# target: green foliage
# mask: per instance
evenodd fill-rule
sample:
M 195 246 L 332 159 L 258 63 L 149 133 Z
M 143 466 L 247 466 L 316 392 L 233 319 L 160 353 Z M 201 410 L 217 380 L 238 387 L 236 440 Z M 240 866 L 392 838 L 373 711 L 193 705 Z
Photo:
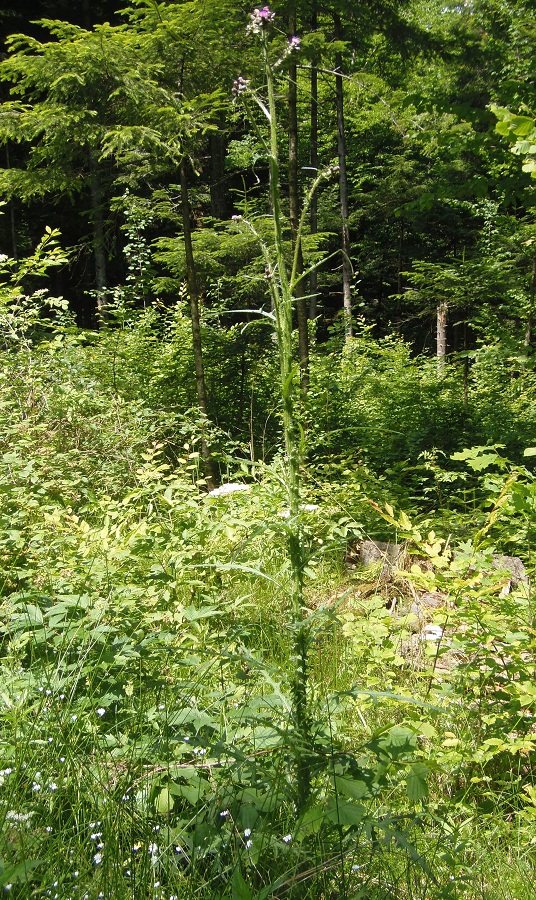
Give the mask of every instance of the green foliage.
M 343 54 L 353 261 L 359 277 L 357 337 L 347 341 L 336 315 L 340 277 L 334 259 L 340 225 L 335 185 L 320 193 L 316 234 L 301 230 L 305 266 L 318 266 L 318 304 L 307 396 L 299 392 L 292 304 L 297 275 L 286 217 L 286 20 L 280 9 L 270 39 L 260 23 L 266 73 L 245 42 L 241 10 L 228 4 L 134 2 L 114 24 L 88 30 L 52 19 L 39 26 L 43 38 L 14 36 L 0 71 L 14 93 L 0 108 L 0 137 L 7 146 L 0 187 L 11 202 L 2 221 L 13 247 L 38 228 L 12 199 L 63 198 L 69 242 L 79 243 L 88 199 L 94 228 L 102 217 L 101 250 L 111 253 L 106 318 L 97 330 L 82 330 L 44 278 L 69 279 L 57 232 L 51 228 L 28 259 L 0 261 L 0 888 L 18 897 L 246 900 L 281 897 L 520 899 L 534 892 L 534 677 L 535 629 L 530 584 L 535 513 L 534 253 L 531 82 L 533 20 L 526 3 L 386 4 L 340 11 L 343 40 L 333 41 L 330 11 L 319 10 L 316 27 L 303 38 L 297 92 L 305 100 L 313 63 L 320 63 L 318 161 L 333 157 L 337 128 L 332 100 L 334 54 Z M 187 157 L 196 180 L 191 189 L 192 243 L 198 275 L 210 423 L 199 415 L 185 286 L 186 265 L 176 168 Z M 439 300 L 450 309 L 449 356 L 440 372 L 430 354 L 433 315 Z M 308 197 L 313 134 L 308 102 L 299 104 L 300 189 Z M 359 566 L 359 542 L 372 536 L 403 545 L 398 561 Z M 207 444 L 223 484 L 208 494 L 201 459 Z M 242 215 L 226 222 L 207 213 L 217 188 L 226 193 L 223 205 Z M 311 11 L 297 5 L 298 27 Z M 238 94 L 249 108 L 238 114 Z
M 524 172 L 530 173 L 531 177 L 536 177 L 536 124 L 533 118 L 519 115 L 515 115 L 505 108 L 492 104 L 491 109 L 497 118 L 496 131 L 510 140 L 511 144 L 510 150 L 515 155 L 523 157 L 523 164 L 522 168 Z

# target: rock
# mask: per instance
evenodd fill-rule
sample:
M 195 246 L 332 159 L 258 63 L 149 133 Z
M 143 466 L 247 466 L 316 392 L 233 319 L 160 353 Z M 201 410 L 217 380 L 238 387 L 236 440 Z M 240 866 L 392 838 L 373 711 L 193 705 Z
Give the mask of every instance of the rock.
M 501 591 L 500 596 L 506 596 L 512 589 L 517 587 L 521 584 L 529 584 L 529 579 L 525 567 L 520 558 L 507 556 L 498 554 L 493 554 L 493 567 L 500 572 L 503 571 L 509 575 L 509 580 L 504 586 Z
M 356 566 L 367 566 L 382 563 L 382 568 L 381 573 L 382 577 L 390 577 L 393 569 L 400 559 L 405 550 L 405 545 L 383 542 L 379 542 L 367 540 L 348 547 L 345 556 L 345 561 L 347 565 Z

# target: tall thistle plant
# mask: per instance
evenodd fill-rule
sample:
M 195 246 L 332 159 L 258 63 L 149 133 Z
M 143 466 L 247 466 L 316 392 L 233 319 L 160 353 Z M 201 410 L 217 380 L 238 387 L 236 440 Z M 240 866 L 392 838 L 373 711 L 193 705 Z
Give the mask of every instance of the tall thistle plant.
M 264 243 L 251 223 L 239 216 L 235 217 L 256 234 L 264 256 L 266 276 L 272 299 L 272 312 L 261 313 L 273 321 L 279 350 L 283 425 L 285 448 L 285 477 L 288 493 L 290 516 L 288 522 L 288 550 L 290 566 L 290 594 L 291 626 L 294 638 L 294 672 L 292 678 L 294 741 L 297 775 L 297 808 L 304 808 L 310 793 L 310 766 L 311 724 L 308 706 L 307 667 L 309 632 L 303 597 L 305 552 L 300 500 L 300 472 L 302 464 L 302 436 L 297 409 L 299 390 L 299 364 L 294 362 L 292 350 L 292 320 L 296 289 L 305 274 L 298 267 L 302 231 L 312 197 L 321 180 L 331 174 L 331 170 L 321 173 L 314 181 L 303 208 L 291 268 L 285 259 L 280 193 L 280 177 L 276 109 L 276 71 L 288 55 L 299 51 L 300 39 L 294 36 L 287 44 L 282 56 L 273 64 L 270 55 L 270 35 L 273 30 L 275 14 L 267 7 L 253 11 L 247 30 L 260 44 L 266 79 L 266 96 L 254 90 L 246 79 L 239 77 L 234 85 L 234 93 L 245 102 L 251 98 L 260 108 L 268 123 L 268 141 L 260 130 L 256 129 L 269 161 L 270 189 L 273 223 L 273 247 Z

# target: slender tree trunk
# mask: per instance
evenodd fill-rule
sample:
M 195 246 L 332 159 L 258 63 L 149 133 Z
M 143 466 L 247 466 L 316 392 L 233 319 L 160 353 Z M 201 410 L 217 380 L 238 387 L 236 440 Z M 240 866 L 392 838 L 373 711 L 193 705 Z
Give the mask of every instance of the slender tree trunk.
M 345 319 L 346 338 L 352 337 L 352 308 L 351 303 L 352 269 L 350 258 L 349 215 L 346 142 L 344 114 L 344 95 L 342 61 L 342 53 L 337 53 L 335 59 L 336 83 L 337 135 L 339 173 L 339 187 L 342 230 L 342 239 L 341 244 L 342 256 L 343 307 Z M 334 13 L 335 39 L 341 39 L 342 35 L 340 15 Z
M 91 11 L 90 0 L 82 0 L 83 27 L 87 30 L 91 30 L 92 26 L 92 20 Z
M 10 226 L 12 250 L 13 259 L 18 260 L 18 250 L 17 245 L 15 221 L 14 203 L 13 198 L 9 201 L 10 221 Z M 9 146 L 7 142 L 5 147 L 6 167 L 8 170 L 11 168 Z
M 464 356 L 464 382 L 463 387 L 464 409 L 467 411 L 469 391 L 469 359 L 467 355 L 467 322 L 465 319 L 463 327 L 463 347 L 465 355 Z M 464 315 L 467 316 L 467 310 L 464 310 Z
M 404 232 L 404 221 L 401 217 L 399 224 L 398 256 L 397 263 L 397 292 L 400 296 L 402 292 L 402 280 L 403 258 Z
M 311 64 L 310 79 L 310 164 L 316 175 L 318 170 L 318 69 L 317 60 L 313 59 Z M 310 302 L 309 315 L 311 319 L 315 319 L 317 314 L 317 270 L 313 269 L 310 274 Z M 318 201 L 316 191 L 311 198 L 310 211 L 310 233 L 313 235 L 318 233 Z M 317 27 L 316 1 L 313 6 L 311 25 L 313 32 Z
M 536 288 L 536 257 L 534 257 L 532 265 L 530 285 L 529 304 L 529 309 L 527 317 L 524 345 L 527 347 L 531 346 L 533 325 L 534 311 Z
M 444 374 L 445 363 L 447 348 L 447 311 L 448 309 L 446 301 L 443 301 L 438 304 L 437 309 L 437 369 L 440 376 Z
M 93 246 L 95 270 L 95 285 L 97 293 L 97 307 L 100 319 L 106 319 L 106 298 L 105 294 L 107 279 L 107 272 L 104 233 L 104 221 L 101 189 L 97 165 L 92 151 L 90 151 L 90 181 L 91 203 L 91 215 L 93 231 Z
M 298 234 L 300 214 L 298 171 L 298 124 L 297 101 L 297 66 L 293 54 L 289 70 L 288 92 L 289 112 L 289 195 L 290 219 L 293 247 L 299 239 Z M 300 382 L 302 391 L 306 394 L 308 387 L 308 374 L 309 358 L 307 310 L 303 280 L 294 287 L 294 294 L 296 301 L 298 325 L 300 369 Z M 296 14 L 294 9 L 289 16 L 289 29 L 291 37 L 296 34 Z M 296 273 L 299 277 L 303 272 L 303 259 L 300 242 L 298 249 L 298 263 Z
M 227 216 L 227 211 L 225 191 L 225 165 L 226 143 L 225 137 L 221 131 L 210 133 L 209 143 L 210 161 L 210 185 L 211 213 L 213 217 L 224 220 Z
M 190 210 L 185 157 L 183 157 L 180 167 L 181 206 L 187 273 L 187 280 L 190 304 L 193 350 L 198 404 L 203 420 L 208 419 L 208 407 L 206 385 L 204 372 L 199 309 L 199 291 L 191 235 Z M 212 490 L 216 485 L 214 469 L 206 440 L 202 436 L 201 451 L 205 472 L 205 476 L 208 488 Z

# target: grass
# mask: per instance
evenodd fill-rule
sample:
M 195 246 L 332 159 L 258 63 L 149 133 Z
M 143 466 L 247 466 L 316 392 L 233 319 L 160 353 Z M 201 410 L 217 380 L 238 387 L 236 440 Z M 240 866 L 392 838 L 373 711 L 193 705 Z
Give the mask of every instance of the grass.
M 328 896 L 383 898 L 454 897 L 520 900 L 534 896 L 531 822 L 506 810 L 518 784 L 527 781 L 527 765 L 520 771 L 501 763 L 502 803 L 497 782 L 487 789 L 496 809 L 479 810 L 476 794 L 460 773 L 465 758 L 444 747 L 446 732 L 470 748 L 475 718 L 470 706 L 453 720 L 451 704 L 433 715 L 404 703 L 364 697 L 340 699 L 326 708 L 326 698 L 359 684 L 425 698 L 425 684 L 415 672 L 393 662 L 392 639 L 381 604 L 370 602 L 366 618 L 355 600 L 356 577 L 325 561 L 310 597 L 316 609 L 348 591 L 348 598 L 323 621 L 311 656 L 310 685 L 316 735 L 337 758 L 326 772 L 319 771 L 313 782 L 315 800 L 308 825 L 296 820 L 289 763 L 292 735 L 285 729 L 286 679 L 291 641 L 285 627 L 285 602 L 271 582 L 260 582 L 253 602 L 251 581 L 234 572 L 207 593 L 194 615 L 186 587 L 163 605 L 152 601 L 134 620 L 123 612 L 121 599 L 102 608 L 100 569 L 94 565 L 95 584 L 85 575 L 85 597 L 47 599 L 44 625 L 29 609 L 26 621 L 12 617 L 2 668 L 1 754 L 2 888 L 13 897 L 92 898 L 289 897 L 302 898 Z M 368 815 L 361 830 L 345 819 L 337 824 L 329 786 L 338 765 L 347 766 L 350 753 L 365 773 L 371 765 L 385 765 L 390 773 L 364 795 Z M 387 756 L 378 750 L 378 738 L 404 722 L 422 730 L 424 720 L 436 733 L 417 740 L 410 755 L 392 745 Z M 410 762 L 421 759 L 429 767 L 430 797 L 408 802 L 405 779 Z M 173 616 L 186 608 L 192 618 L 173 628 Z M 226 598 L 222 616 L 213 615 L 217 602 L 217 591 Z M 392 820 L 391 835 L 377 826 L 387 815 Z M 339 805 L 355 801 L 339 793 Z M 376 821 L 376 839 L 367 823 Z

